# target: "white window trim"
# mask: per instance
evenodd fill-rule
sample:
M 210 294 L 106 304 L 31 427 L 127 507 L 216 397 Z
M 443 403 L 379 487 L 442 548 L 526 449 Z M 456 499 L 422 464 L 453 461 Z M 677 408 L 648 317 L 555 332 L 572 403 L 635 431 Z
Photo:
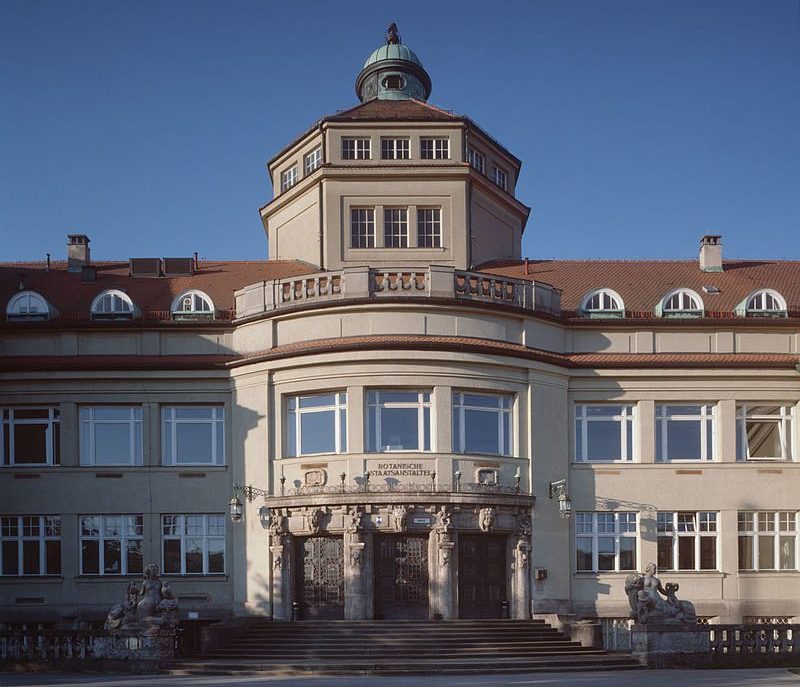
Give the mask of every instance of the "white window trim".
M 181 317 L 182 316 L 203 316 L 214 317 L 216 310 L 213 301 L 206 293 L 196 289 L 192 289 L 181 292 L 173 301 L 170 309 L 173 316 Z M 183 300 L 191 296 L 192 300 L 192 309 L 188 310 L 182 309 Z M 204 301 L 210 309 L 206 310 L 197 308 L 197 300 Z
M 667 293 L 662 299 L 660 306 L 660 315 L 663 317 L 703 317 L 705 313 L 704 302 L 701 296 L 696 292 L 687 288 L 678 288 Z M 678 295 L 685 306 L 687 299 L 690 304 L 692 300 L 697 307 L 672 308 L 668 308 L 667 305 L 671 299 Z
M 614 512 L 614 533 L 599 532 L 598 521 L 598 515 L 608 513 L 604 511 L 584 511 L 580 514 L 592 514 L 592 533 L 578 533 L 577 528 L 578 517 L 575 521 L 575 538 L 574 553 L 576 557 L 575 566 L 576 573 L 601 574 L 615 572 L 627 572 L 627 569 L 623 570 L 619 567 L 621 554 L 620 545 L 620 539 L 635 539 L 634 549 L 635 553 L 634 570 L 638 569 L 640 557 L 639 544 L 639 517 L 637 512 L 625 511 Z M 599 570 L 599 545 L 598 541 L 601 538 L 614 537 L 614 570 Z M 577 542 L 578 538 L 592 538 L 592 570 L 579 570 L 577 566 Z M 627 515 L 634 514 L 635 531 L 631 532 L 620 532 L 620 515 Z
M 17 518 L 17 536 L 5 536 L 0 528 L 0 543 L 9 541 L 17 542 L 17 574 L 3 574 L 2 546 L 0 544 L 0 578 L 22 577 L 27 578 L 62 575 L 63 561 L 63 533 L 61 516 L 47 515 L 5 515 L 1 518 Z M 39 541 L 39 573 L 24 573 L 23 541 Z M 47 573 L 47 556 L 46 545 L 47 541 L 58 541 L 62 545 L 59 554 L 59 573 Z M 39 535 L 25 535 L 23 528 L 24 518 L 39 518 Z M 59 535 L 47 535 L 47 519 L 52 520 L 58 526 Z
M 592 290 L 585 295 L 581 302 L 581 309 L 582 313 L 592 316 L 593 315 L 610 316 L 617 317 L 624 316 L 625 310 L 625 305 L 623 300 L 617 292 L 608 288 L 599 288 Z M 602 308 L 588 308 L 589 303 L 595 296 L 599 296 L 603 299 L 612 299 L 616 300 L 617 308 L 610 307 Z
M 513 412 L 514 404 L 514 398 L 512 394 L 491 393 L 467 391 L 453 391 L 452 396 L 452 409 L 454 421 L 458 412 L 458 421 L 459 437 L 453 436 L 453 453 L 476 455 L 475 451 L 468 451 L 466 447 L 466 432 L 465 411 L 470 411 L 494 413 L 497 419 L 499 440 L 500 444 L 498 452 L 487 453 L 484 455 L 493 455 L 511 457 L 515 455 L 515 447 L 514 416 Z M 508 399 L 508 408 L 502 407 L 502 403 L 496 408 L 489 408 L 481 406 L 471 406 L 464 403 L 464 396 L 482 396 L 487 398 L 502 399 Z M 505 446 L 506 440 L 503 423 L 504 417 L 508 418 L 509 427 L 508 446 Z
M 50 318 L 51 310 L 49 302 L 40 294 L 34 291 L 27 290 L 15 294 L 8 302 L 6 309 L 7 319 L 32 319 L 46 320 Z M 33 312 L 29 311 L 30 305 L 34 301 L 42 309 Z M 28 310 L 21 310 L 23 302 Z
M 468 145 L 467 152 L 467 163 L 480 174 L 485 175 L 485 162 L 486 158 L 484 154 L 476 150 L 476 149 Z
M 117 577 L 130 574 L 140 575 L 141 571 L 128 572 L 127 546 L 128 542 L 137 541 L 142 542 L 142 565 L 144 569 L 144 551 L 143 547 L 144 535 L 144 521 L 143 514 L 84 514 L 79 517 L 79 568 L 81 576 L 98 576 Z M 105 541 L 120 541 L 120 573 L 105 572 L 104 547 Z M 94 573 L 84 572 L 83 547 L 83 541 L 98 541 L 98 572 Z M 119 517 L 123 518 L 122 530 L 118 536 L 105 534 L 105 523 L 107 517 Z M 99 518 L 98 535 L 83 535 L 83 518 Z M 129 534 L 129 518 L 135 522 L 135 518 L 142 518 L 142 534 L 134 535 Z
M 494 184 L 503 190 L 507 191 L 508 185 L 508 175 L 506 171 L 499 167 L 494 166 L 493 171 L 493 180 Z
M 780 293 L 772 289 L 765 289 L 761 288 L 748 295 L 741 307 L 744 312 L 745 316 L 787 316 L 787 306 L 786 301 Z M 764 299 L 767 296 L 772 296 L 780 307 L 771 309 L 763 308 L 752 308 L 754 299 L 760 298 Z
M 365 137 L 343 137 L 341 140 L 342 150 L 342 159 L 350 161 L 355 160 L 372 160 L 371 138 Z M 349 157 L 345 155 L 345 142 L 350 142 L 353 141 L 353 156 Z
M 638 461 L 638 406 L 634 403 L 598 403 L 576 402 L 574 406 L 573 435 L 575 447 L 574 462 L 593 464 L 630 463 Z M 588 422 L 613 421 L 621 423 L 622 428 L 620 442 L 620 451 L 624 458 L 612 460 L 593 460 L 589 457 L 588 446 Z M 592 417 L 586 415 L 586 408 L 602 406 L 618 406 L 623 410 L 620 415 Z M 632 446 L 628 446 L 628 434 L 625 423 L 630 423 L 632 428 L 631 437 Z M 579 442 L 578 423 L 582 425 Z
M 288 190 L 298 183 L 299 178 L 298 165 L 294 164 L 286 170 L 282 171 L 280 177 L 281 191 L 282 193 Z
M 19 468 L 32 467 L 51 466 L 60 464 L 60 448 L 57 444 L 58 436 L 56 426 L 60 426 L 60 408 L 53 406 L 46 407 L 38 406 L 0 407 L 0 467 L 7 467 L 14 466 Z M 37 425 L 48 424 L 45 431 L 46 449 L 46 461 L 35 463 L 17 463 L 14 453 L 14 430 L 17 425 Z M 21 418 L 17 420 L 14 416 L 15 412 L 22 410 L 48 410 L 48 418 Z M 7 432 L 8 440 L 7 444 L 11 452 L 9 456 L 5 454 L 6 443 L 2 438 Z
M 177 514 L 162 514 L 161 521 L 161 568 L 162 574 L 170 576 L 184 576 L 195 577 L 213 575 L 227 575 L 228 554 L 227 549 L 227 529 L 225 516 L 216 513 L 204 514 L 195 513 Z M 201 539 L 203 548 L 203 573 L 186 573 L 186 553 L 185 548 L 187 539 Z M 208 539 L 223 539 L 223 572 L 209 572 L 209 552 Z M 166 541 L 176 541 L 180 541 L 180 572 L 167 572 L 165 565 L 164 545 Z M 187 516 L 203 516 L 203 533 L 198 535 L 192 534 L 187 534 L 185 525 Z M 174 517 L 178 518 L 180 535 L 164 535 L 165 517 Z M 209 517 L 222 517 L 224 529 L 222 535 L 209 533 Z
M 136 313 L 136 308 L 129 296 L 122 291 L 115 289 L 109 289 L 103 291 L 94 298 L 91 305 L 90 310 L 92 317 L 105 318 L 132 318 Z M 100 311 L 98 308 L 103 299 L 108 296 L 112 297 L 111 304 L 116 304 L 113 297 L 117 297 L 127 308 Z
M 95 411 L 99 408 L 121 408 L 121 406 L 82 406 L 79 411 L 80 433 L 80 465 L 89 465 L 121 466 L 126 465 L 142 465 L 143 461 L 142 410 L 141 406 L 128 406 L 129 418 L 127 422 L 129 430 L 129 463 L 119 463 L 98 461 L 97 449 L 95 435 L 95 429 L 97 425 L 120 425 L 124 423 L 122 419 L 108 420 L 95 418 Z M 88 428 L 88 442 L 84 442 L 84 427 Z M 138 452 L 137 449 L 137 434 L 138 436 Z
M 376 213 L 374 207 L 358 207 L 354 206 L 350 208 L 350 249 L 375 249 L 377 241 L 377 230 Z M 356 224 L 355 213 L 366 211 L 366 221 L 362 223 L 359 218 L 358 223 L 359 228 L 362 225 L 370 229 L 370 233 L 363 234 L 366 239 L 366 245 L 358 245 L 354 240 L 356 237 L 361 238 L 362 232 L 354 233 L 354 227 Z M 370 241 L 370 236 L 372 245 L 369 245 Z
M 347 441 L 342 442 L 341 429 L 342 421 L 347 422 L 347 391 L 332 391 L 326 393 L 293 395 L 287 396 L 285 400 L 287 411 L 287 423 L 294 423 L 295 449 L 294 455 L 290 450 L 290 444 L 287 435 L 285 456 L 290 457 L 342 454 L 348 452 Z M 302 415 L 333 411 L 335 416 L 334 427 L 335 436 L 334 440 L 336 449 L 332 452 L 314 453 L 305 453 L 301 451 L 302 442 L 301 423 Z M 300 400 L 317 396 L 334 395 L 334 403 L 331 405 L 300 408 Z M 291 399 L 295 404 L 295 410 L 289 410 L 288 405 Z
M 367 438 L 370 434 L 370 429 L 374 424 L 376 447 L 368 447 L 368 453 L 429 453 L 433 451 L 435 446 L 435 418 L 431 390 L 395 389 L 368 389 L 366 394 L 367 404 Z M 418 448 L 414 449 L 407 448 L 395 449 L 383 445 L 381 433 L 381 417 L 380 408 L 417 408 L 417 420 Z M 381 393 L 397 393 L 395 392 L 417 393 L 417 402 L 382 402 Z M 427 407 L 429 409 L 430 427 L 429 449 L 425 449 L 425 434 L 424 411 Z M 429 394 L 429 401 L 424 401 L 424 394 Z
M 788 572 L 800 570 L 800 513 L 793 511 L 765 511 L 738 511 L 737 517 L 738 524 L 741 515 L 746 514 L 753 515 L 753 529 L 741 529 L 741 525 L 737 524 L 738 537 L 748 537 L 752 540 L 753 556 L 753 568 L 741 568 L 741 561 L 738 562 L 738 571 L 743 572 L 757 572 L 761 571 L 778 572 Z M 780 568 L 780 541 L 780 537 L 794 537 L 794 560 L 795 566 L 791 568 Z M 760 563 L 760 556 L 759 537 L 771 536 L 773 540 L 773 559 L 776 567 L 770 568 L 761 568 Z M 775 530 L 760 530 L 759 519 L 760 514 L 772 514 Z M 794 519 L 794 530 L 780 530 L 780 516 L 784 512 L 792 515 Z
M 432 249 L 437 249 L 441 248 L 443 244 L 442 227 L 442 211 L 441 207 L 427 207 L 419 206 L 417 209 L 417 247 Z M 423 231 L 428 226 L 437 230 L 429 234 Z M 426 213 L 432 213 L 430 222 L 426 218 Z M 431 245 L 427 245 L 427 237 L 432 238 Z
M 384 206 L 384 248 L 400 248 L 405 249 L 409 247 L 409 217 L 408 208 Z M 401 230 L 398 234 L 390 233 L 394 221 L 391 217 L 391 213 L 399 213 L 397 223 Z M 391 245 L 390 239 L 397 237 L 400 245 Z
M 202 465 L 209 466 L 225 464 L 225 432 L 224 405 L 166 405 L 161 407 L 162 455 L 162 464 L 180 467 L 190 465 Z M 211 441 L 211 461 L 177 462 L 177 436 L 176 427 L 181 424 L 203 424 L 210 425 L 212 430 Z M 212 410 L 209 418 L 196 419 L 192 418 L 176 418 L 176 409 L 185 407 L 202 408 Z M 167 451 L 167 435 L 165 428 L 167 423 L 172 424 L 171 439 L 171 445 Z M 222 455 L 217 455 L 218 437 L 218 432 L 222 432 Z
M 661 532 L 656 525 L 656 539 L 670 537 L 672 541 L 672 552 L 673 568 L 663 568 L 672 572 L 712 572 L 720 570 L 720 540 L 719 533 L 720 518 L 718 511 L 658 511 L 656 518 L 658 523 L 658 514 L 672 514 L 672 532 Z M 695 565 L 693 569 L 683 568 L 678 568 L 679 560 L 679 542 L 680 538 L 694 538 L 694 561 Z M 712 537 L 716 540 L 715 549 L 715 565 L 713 569 L 700 567 L 701 561 L 701 541 L 702 537 Z M 694 515 L 695 532 L 678 531 L 678 517 L 681 513 Z M 715 531 L 700 531 L 701 516 L 705 514 L 713 514 L 715 518 Z
M 420 158 L 426 160 L 435 160 L 450 159 L 450 141 L 449 137 L 422 137 L 420 140 Z M 423 154 L 423 147 L 425 143 L 430 143 L 431 156 L 427 157 Z
M 380 142 L 381 148 L 381 159 L 386 160 L 411 160 L 411 145 L 410 138 L 406 137 L 383 137 Z M 403 152 L 403 156 L 399 155 Z
M 797 409 L 795 405 L 777 402 L 781 412 L 777 415 L 761 414 L 747 415 L 748 404 L 738 405 L 736 409 L 737 462 L 759 461 L 794 462 L 797 451 L 795 447 L 796 439 L 795 432 Z M 781 443 L 781 456 L 751 456 L 746 427 L 748 419 L 758 421 L 769 421 L 778 424 L 779 435 Z M 743 451 L 744 455 L 739 456 L 740 446 Z M 765 405 L 763 403 L 757 403 L 756 407 Z
M 716 432 L 717 420 L 717 406 L 712 404 L 676 403 L 657 404 L 655 410 L 655 418 L 656 426 L 661 428 L 661 446 L 656 445 L 656 462 L 663 463 L 673 462 L 678 463 L 703 462 L 713 461 L 718 452 Z M 700 455 L 696 458 L 668 458 L 668 426 L 670 422 L 700 422 Z M 700 412 L 696 415 L 683 414 L 668 416 L 667 409 L 671 407 L 698 405 Z M 711 455 L 707 455 L 707 449 L 710 437 L 711 443 Z M 656 430 L 656 440 L 659 434 Z M 659 448 L 661 457 L 659 459 Z
M 312 173 L 322 165 L 322 146 L 320 144 L 304 156 L 304 175 L 308 175 Z

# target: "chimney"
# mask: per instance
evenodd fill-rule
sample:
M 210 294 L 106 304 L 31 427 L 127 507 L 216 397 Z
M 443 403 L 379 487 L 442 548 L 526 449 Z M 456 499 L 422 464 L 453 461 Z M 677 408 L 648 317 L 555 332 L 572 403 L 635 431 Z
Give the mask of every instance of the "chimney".
M 90 251 L 89 244 L 90 240 L 88 236 L 81 234 L 73 234 L 67 236 L 68 240 L 67 250 L 68 266 L 68 272 L 80 273 L 83 267 L 90 264 Z
M 704 235 L 701 240 L 701 244 L 699 256 L 699 265 L 701 270 L 705 272 L 719 272 L 723 271 L 722 258 L 722 244 L 720 235 Z

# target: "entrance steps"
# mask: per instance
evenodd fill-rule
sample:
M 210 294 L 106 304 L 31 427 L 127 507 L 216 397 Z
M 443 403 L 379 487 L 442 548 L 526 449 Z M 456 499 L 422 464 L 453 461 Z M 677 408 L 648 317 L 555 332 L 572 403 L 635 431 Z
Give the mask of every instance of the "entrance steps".
M 380 621 L 326 621 L 278 622 L 254 618 L 248 621 L 246 628 L 227 644 L 199 658 L 180 661 L 171 668 L 171 674 L 216 674 L 325 675 L 362 674 L 385 675 L 461 674 L 486 674 L 634 669 L 640 666 L 629 656 L 581 646 L 540 620 Z

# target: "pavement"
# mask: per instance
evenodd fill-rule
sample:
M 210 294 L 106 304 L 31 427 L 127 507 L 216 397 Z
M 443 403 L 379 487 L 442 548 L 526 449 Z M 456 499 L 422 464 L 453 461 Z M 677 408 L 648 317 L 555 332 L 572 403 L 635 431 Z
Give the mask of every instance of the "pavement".
M 249 687 L 253 686 L 270 687 L 800 687 L 800 677 L 783 669 L 742 669 L 738 670 L 649 670 L 618 672 L 611 671 L 601 672 L 542 673 L 523 675 L 381 677 L 377 676 L 317 677 L 227 676 L 123 676 L 49 673 L 43 674 L 20 674 L 0 673 L 0 687 Z

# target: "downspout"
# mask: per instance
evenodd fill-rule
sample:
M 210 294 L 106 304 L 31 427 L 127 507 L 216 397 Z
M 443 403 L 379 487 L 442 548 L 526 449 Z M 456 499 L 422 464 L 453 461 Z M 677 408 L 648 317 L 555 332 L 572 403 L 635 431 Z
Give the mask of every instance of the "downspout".
M 318 186 L 319 200 L 319 229 L 318 233 L 319 249 L 319 264 L 320 270 L 325 270 L 325 261 L 324 240 L 323 242 L 324 233 L 323 229 L 324 225 L 324 198 L 323 187 L 324 179 L 321 179 Z M 326 131 L 323 127 L 323 122 L 320 120 L 319 127 L 322 139 L 321 147 L 322 149 L 322 165 L 325 166 L 327 159 L 327 142 Z
M 468 270 L 472 270 L 472 181 L 469 175 L 470 173 L 468 168 L 467 205 L 466 220 L 467 224 L 466 228 L 467 240 L 467 256 L 466 265 Z M 469 164 L 468 159 L 469 133 L 465 126 L 463 138 L 463 162 Z

